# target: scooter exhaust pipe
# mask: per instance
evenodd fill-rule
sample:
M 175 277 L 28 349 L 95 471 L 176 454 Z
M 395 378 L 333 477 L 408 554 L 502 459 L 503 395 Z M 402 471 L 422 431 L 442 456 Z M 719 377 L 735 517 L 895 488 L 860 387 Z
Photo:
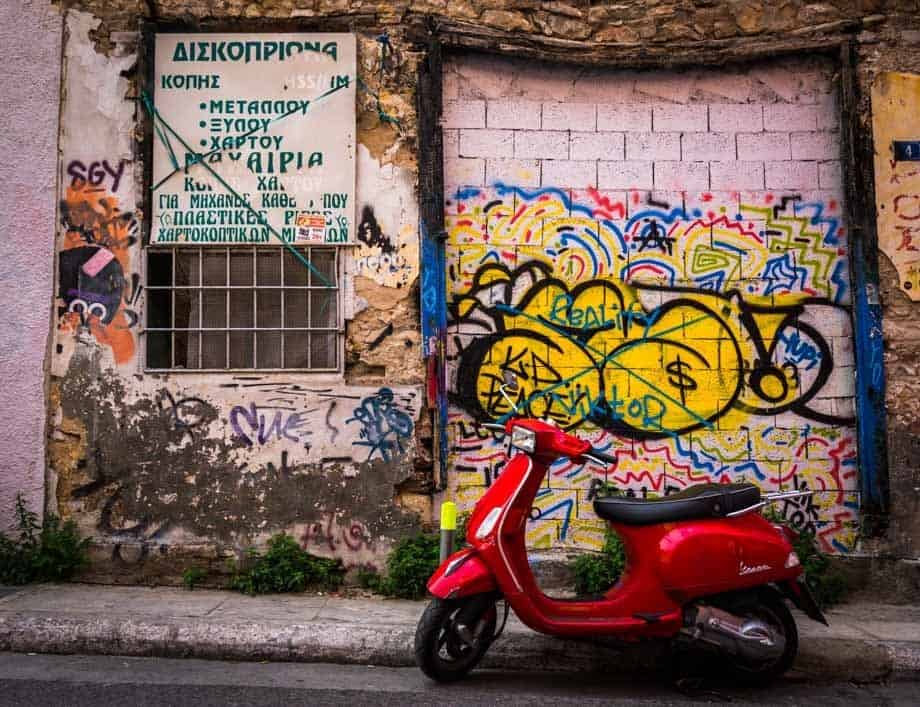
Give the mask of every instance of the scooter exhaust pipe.
M 723 610 L 707 605 L 697 605 L 689 610 L 685 628 L 680 632 L 692 641 L 698 641 L 718 649 L 754 662 L 760 662 L 774 660 L 782 656 L 785 648 L 785 638 L 777 634 L 767 623 L 755 618 L 740 617 Z

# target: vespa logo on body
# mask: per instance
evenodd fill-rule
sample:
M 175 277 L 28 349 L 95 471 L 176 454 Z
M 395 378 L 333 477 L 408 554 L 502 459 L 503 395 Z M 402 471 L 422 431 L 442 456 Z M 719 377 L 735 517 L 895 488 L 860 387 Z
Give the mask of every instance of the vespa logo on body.
M 739 576 L 743 576 L 766 571 L 772 569 L 769 565 L 761 564 L 763 565 L 749 566 L 745 565 L 743 561 L 739 561 L 739 570 L 738 572 Z

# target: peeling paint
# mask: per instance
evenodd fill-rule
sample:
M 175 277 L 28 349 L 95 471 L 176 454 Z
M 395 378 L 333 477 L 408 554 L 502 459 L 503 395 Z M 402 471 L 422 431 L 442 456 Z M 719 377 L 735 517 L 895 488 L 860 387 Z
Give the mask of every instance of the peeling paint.
M 417 205 L 414 170 L 394 159 L 404 141 L 401 131 L 373 130 L 389 136 L 378 155 L 359 145 L 356 194 L 366 218 L 364 238 L 346 257 L 342 293 L 349 364 L 342 375 L 318 374 L 143 373 L 145 287 L 141 213 L 135 209 L 143 168 L 134 138 L 137 125 L 134 35 L 112 43 L 100 41 L 107 28 L 88 13 L 67 13 L 64 108 L 62 113 L 60 222 L 55 259 L 59 265 L 55 342 L 51 368 L 51 422 L 48 451 L 55 506 L 95 540 L 95 576 L 142 578 L 153 567 L 171 567 L 176 558 L 235 554 L 281 530 L 293 533 L 310 551 L 341 558 L 348 564 L 380 565 L 394 539 L 416 530 L 427 515 L 425 503 L 397 504 L 398 489 L 415 478 L 418 449 L 416 426 L 423 414 L 415 284 L 418 276 Z M 379 105 L 410 127 L 411 102 L 387 93 Z M 377 45 L 364 37 L 363 53 Z

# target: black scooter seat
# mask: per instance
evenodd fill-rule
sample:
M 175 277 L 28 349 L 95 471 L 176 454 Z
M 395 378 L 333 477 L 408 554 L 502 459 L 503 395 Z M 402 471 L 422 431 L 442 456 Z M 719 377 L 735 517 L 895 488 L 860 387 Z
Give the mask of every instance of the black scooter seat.
M 758 487 L 750 483 L 727 484 L 708 483 L 696 485 L 677 493 L 654 499 L 620 496 L 599 497 L 594 500 L 594 510 L 600 518 L 629 525 L 646 525 L 704 518 L 718 518 L 753 505 L 760 501 L 760 491 Z

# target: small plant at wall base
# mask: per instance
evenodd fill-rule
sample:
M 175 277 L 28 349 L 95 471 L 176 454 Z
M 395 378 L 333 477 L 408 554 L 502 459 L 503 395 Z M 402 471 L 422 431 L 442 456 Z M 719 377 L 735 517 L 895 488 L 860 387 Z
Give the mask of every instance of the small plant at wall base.
M 375 586 L 369 587 L 382 594 L 407 599 L 418 599 L 426 594 L 427 581 L 437 568 L 439 563 L 439 536 L 435 534 L 419 534 L 399 541 L 387 557 L 387 571 L 385 576 L 379 578 Z
M 370 572 L 359 572 L 358 581 L 362 587 L 388 596 L 409 599 L 419 599 L 427 594 L 427 582 L 437 569 L 440 562 L 440 536 L 436 534 L 420 534 L 400 541 L 394 546 L 387 559 L 387 572 L 383 576 Z M 466 532 L 469 514 L 464 514 L 458 518 L 454 539 L 454 552 L 462 549 L 466 544 Z
M 229 587 L 251 595 L 269 593 L 302 592 L 308 587 L 335 589 L 342 584 L 346 570 L 339 559 L 321 558 L 304 551 L 293 537 L 284 533 L 273 535 L 269 541 L 267 551 L 263 554 L 253 548 L 247 551 L 247 562 L 245 568 L 235 568 Z
M 87 551 L 90 540 L 80 538 L 74 521 L 61 522 L 57 516 L 50 514 L 46 517 L 43 525 L 39 524 L 37 514 L 27 508 L 20 494 L 16 500 L 16 513 L 19 535 L 17 539 L 12 539 L 0 534 L 0 583 L 18 585 L 34 582 L 67 580 L 88 564 Z
M 818 549 L 814 534 L 802 532 L 793 543 L 793 547 L 805 571 L 806 580 L 819 605 L 824 608 L 830 607 L 841 602 L 848 590 L 846 582 L 843 576 L 833 565 L 830 558 Z
M 357 584 L 364 589 L 375 592 L 379 592 L 382 578 L 374 566 L 362 566 L 358 568 L 356 578 Z
M 207 570 L 200 567 L 191 567 L 184 570 L 182 576 L 184 585 L 190 590 L 192 590 L 202 581 L 207 577 Z
M 583 554 L 575 558 L 572 567 L 575 579 L 575 592 L 580 595 L 596 595 L 604 593 L 617 581 L 625 566 L 626 559 L 624 546 L 619 536 L 606 527 L 603 546 L 600 553 Z
M 799 532 L 797 538 L 792 544 L 805 572 L 806 580 L 819 605 L 823 608 L 829 607 L 841 602 L 848 590 L 845 578 L 834 566 L 830 558 L 819 550 L 816 541 L 815 534 L 808 532 Z M 787 524 L 783 516 L 770 506 L 763 511 L 763 516 L 772 523 Z

